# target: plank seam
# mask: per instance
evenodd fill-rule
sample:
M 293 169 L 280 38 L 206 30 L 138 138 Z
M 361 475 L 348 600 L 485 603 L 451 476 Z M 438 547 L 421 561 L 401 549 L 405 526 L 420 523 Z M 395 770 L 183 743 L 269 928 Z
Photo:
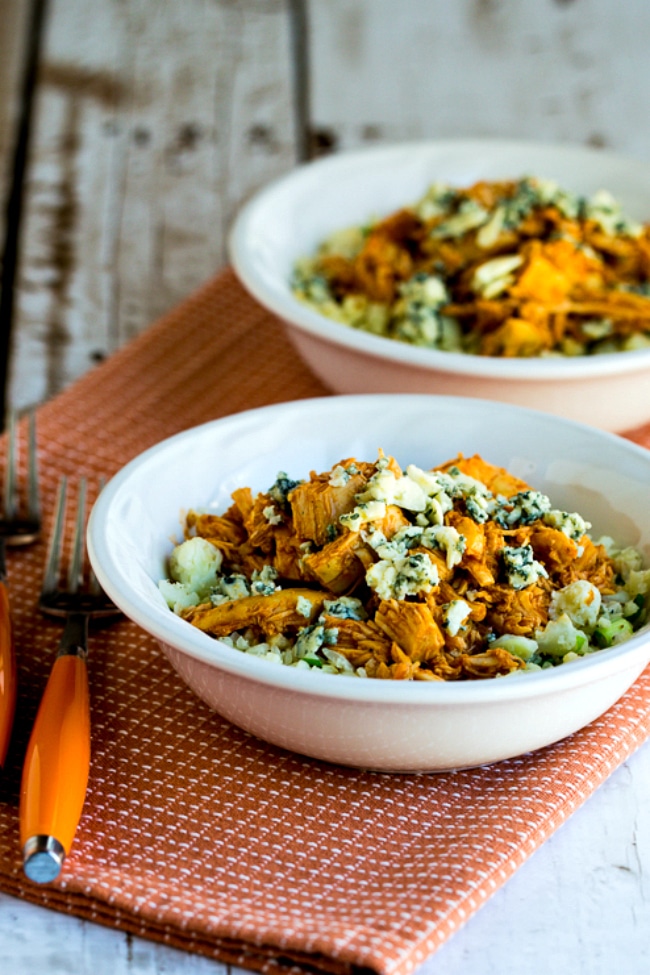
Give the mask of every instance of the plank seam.
M 0 429 L 4 428 L 9 366 L 9 357 L 20 240 L 20 227 L 24 195 L 24 185 L 27 168 L 37 74 L 47 11 L 47 0 L 32 0 L 31 9 L 25 41 L 24 68 L 9 185 L 6 203 L 5 235 L 2 248 L 0 298 Z

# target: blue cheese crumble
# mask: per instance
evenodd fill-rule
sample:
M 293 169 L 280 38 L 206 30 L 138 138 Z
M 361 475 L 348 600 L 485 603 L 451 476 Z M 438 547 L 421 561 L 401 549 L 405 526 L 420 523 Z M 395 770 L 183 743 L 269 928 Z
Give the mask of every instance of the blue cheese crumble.
M 358 468 L 353 463 L 344 468 L 342 465 L 336 465 L 333 469 L 327 484 L 333 487 L 344 487 L 349 481 L 351 477 L 359 473 Z
M 417 552 L 404 558 L 398 558 L 393 561 L 380 560 L 368 569 L 365 576 L 368 586 L 383 599 L 392 599 L 403 600 L 408 596 L 429 592 L 439 582 L 438 569 L 425 554 Z
M 554 508 L 549 497 L 479 457 L 459 457 L 432 471 L 409 465 L 404 469 L 381 451 L 375 465 L 342 461 L 326 474 L 310 476 L 317 488 L 311 510 L 308 490 L 292 493 L 298 484 L 281 471 L 270 492 L 262 493 L 251 507 L 248 492 L 233 492 L 234 506 L 223 516 L 190 511 L 184 528 L 185 540 L 173 548 L 168 561 L 169 577 L 159 582 L 160 592 L 173 611 L 192 622 L 199 617 L 207 622 L 202 628 L 235 649 L 275 664 L 350 676 L 406 679 L 468 679 L 555 667 L 625 641 L 649 621 L 650 575 L 637 548 L 618 547 L 610 537 L 591 540 L 589 522 L 579 514 Z M 354 491 L 329 492 L 321 511 L 318 507 L 322 484 L 343 488 L 356 476 Z M 428 650 L 421 660 L 414 651 L 421 638 Z
M 456 599 L 444 605 L 443 610 L 443 622 L 446 629 L 450 636 L 456 636 L 463 627 L 463 625 L 469 617 L 471 613 L 471 607 L 464 599 Z
M 502 553 L 502 558 L 509 585 L 516 590 L 520 590 L 538 582 L 540 578 L 548 578 L 548 573 L 544 566 L 534 558 L 534 553 L 530 544 L 519 547 L 504 546 Z
M 516 180 L 482 181 L 463 189 L 435 182 L 419 200 L 359 227 L 345 228 L 323 240 L 315 252 L 296 261 L 289 281 L 296 299 L 332 320 L 352 328 L 423 348 L 470 355 L 507 356 L 569 356 L 631 351 L 650 345 L 647 311 L 642 308 L 633 328 L 629 328 L 636 302 L 620 304 L 620 291 L 648 298 L 650 282 L 644 254 L 650 227 L 629 217 L 609 191 L 601 189 L 589 196 L 563 189 L 554 180 L 527 176 Z M 561 291 L 568 301 L 587 306 L 573 311 L 567 324 L 555 313 Z M 595 319 L 589 313 L 590 297 L 609 306 Z M 494 303 L 487 317 L 483 302 Z

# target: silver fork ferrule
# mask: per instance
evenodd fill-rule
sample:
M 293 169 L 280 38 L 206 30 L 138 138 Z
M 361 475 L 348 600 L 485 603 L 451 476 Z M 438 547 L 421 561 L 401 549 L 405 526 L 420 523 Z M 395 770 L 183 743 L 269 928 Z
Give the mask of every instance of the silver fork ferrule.
M 70 613 L 66 618 L 64 629 L 57 652 L 57 657 L 66 656 L 78 656 L 84 660 L 87 659 L 88 623 L 88 616 L 84 613 Z
M 60 872 L 65 858 L 65 849 L 55 837 L 47 835 L 36 835 L 27 840 L 23 848 L 23 870 L 28 879 L 37 883 L 49 883 L 56 879 Z

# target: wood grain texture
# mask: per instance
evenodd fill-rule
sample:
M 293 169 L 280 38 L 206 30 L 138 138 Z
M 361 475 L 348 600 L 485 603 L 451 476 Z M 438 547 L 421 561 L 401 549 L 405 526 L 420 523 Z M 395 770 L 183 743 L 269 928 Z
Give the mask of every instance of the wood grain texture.
M 294 164 L 296 152 L 288 3 L 281 0 L 109 0 L 88 5 L 78 0 L 50 0 L 26 199 L 11 379 L 11 402 L 19 408 L 50 397 L 178 301 L 225 261 L 225 236 L 234 211 L 250 192 Z M 313 145 L 325 151 L 408 138 L 478 135 L 522 137 L 602 146 L 650 160 L 647 39 L 650 28 L 650 5 L 644 0 L 455 0 L 310 0 L 309 100 Z M 421 975 L 540 975 L 553 971 L 582 975 L 646 975 L 650 967 L 650 743 L 614 774 L 421 971 Z M 154 975 L 225 975 L 228 967 L 0 895 L 0 971 L 20 975 Z M 6 195 L 28 0 L 0 0 L 0 195 Z
M 18 409 L 50 397 L 183 298 L 225 262 L 227 230 L 236 208 L 251 192 L 296 162 L 288 6 L 280 0 L 227 2 L 138 0 L 87 5 L 83 0 L 52 0 L 38 85 L 32 154 L 28 175 L 16 306 L 10 400 Z
M 650 160 L 650 129 L 647 124 L 650 71 L 646 40 L 650 27 L 650 6 L 643 0 L 628 0 L 624 5 L 602 0 L 416 0 L 331 0 L 326 4 L 309 0 L 308 9 L 312 32 L 311 121 L 319 142 L 339 148 L 406 139 L 489 136 L 537 139 L 605 147 Z
M 13 155 L 20 112 L 21 87 L 22 83 L 26 37 L 30 8 L 29 0 L 2 0 L 0 11 L 3 26 L 0 30 L 0 241 L 4 240 L 5 230 L 5 215 L 8 196 L 11 187 Z

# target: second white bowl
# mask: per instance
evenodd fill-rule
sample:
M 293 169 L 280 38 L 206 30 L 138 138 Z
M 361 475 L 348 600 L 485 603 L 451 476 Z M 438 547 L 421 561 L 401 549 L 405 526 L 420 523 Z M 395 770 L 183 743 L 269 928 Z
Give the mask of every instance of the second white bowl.
M 542 410 L 615 431 L 630 429 L 650 419 L 650 349 L 629 352 L 567 358 L 500 359 L 420 348 L 350 328 L 327 318 L 298 300 L 291 291 L 290 280 L 295 259 L 311 254 L 323 239 L 336 230 L 387 214 L 420 199 L 430 184 L 438 180 L 465 187 L 480 179 L 493 180 L 535 175 L 553 179 L 565 188 L 587 196 L 602 188 L 610 190 L 632 217 L 642 222 L 650 220 L 650 165 L 596 150 L 513 141 L 484 139 L 412 143 L 345 153 L 301 166 L 257 194 L 239 213 L 230 236 L 230 258 L 241 281 L 259 302 L 283 320 L 293 343 L 310 368 L 336 393 L 404 392 L 455 395 L 492 399 Z

